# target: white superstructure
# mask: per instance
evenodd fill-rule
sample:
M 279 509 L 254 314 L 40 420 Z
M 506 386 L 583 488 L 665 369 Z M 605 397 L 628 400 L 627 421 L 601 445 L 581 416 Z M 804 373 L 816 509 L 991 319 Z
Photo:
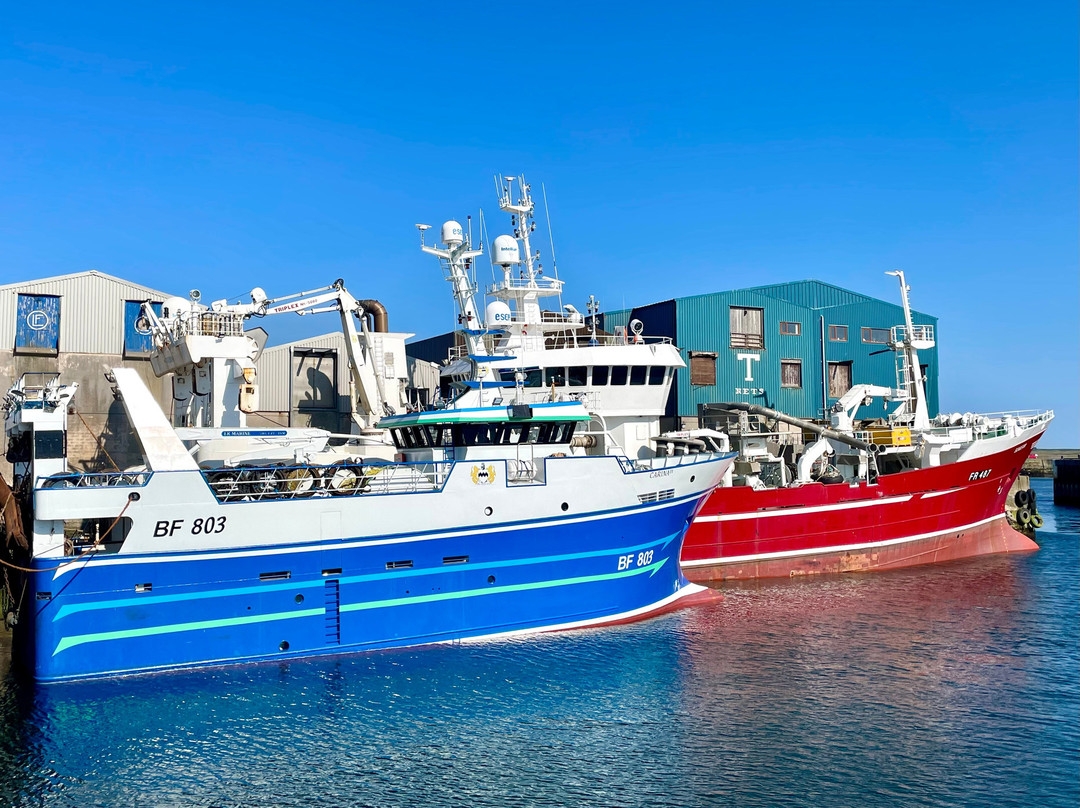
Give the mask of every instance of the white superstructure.
M 579 431 L 574 450 L 590 454 L 625 453 L 632 458 L 652 455 L 652 441 L 658 437 L 675 370 L 686 365 L 669 339 L 643 336 L 640 321 L 613 335 L 598 333 L 594 324 L 599 302 L 590 297 L 588 321 L 572 304 L 562 304 L 563 285 L 553 265 L 547 275 L 530 238 L 536 229 L 531 187 L 524 177 L 496 177 L 500 211 L 510 214 L 513 235 L 500 235 L 492 240 L 491 255 L 494 280 L 484 291 L 489 299 L 482 321 L 473 299 L 477 291 L 472 261 L 483 252 L 472 248 L 469 237 L 455 221 L 443 227 L 444 249 L 422 245 L 423 250 L 438 257 L 454 290 L 466 351 L 456 356 L 447 370 L 459 384 L 469 383 L 491 399 L 499 397 L 499 386 L 520 386 L 529 402 L 582 400 L 593 418 L 588 430 Z M 454 243 L 445 241 L 447 232 L 453 233 Z

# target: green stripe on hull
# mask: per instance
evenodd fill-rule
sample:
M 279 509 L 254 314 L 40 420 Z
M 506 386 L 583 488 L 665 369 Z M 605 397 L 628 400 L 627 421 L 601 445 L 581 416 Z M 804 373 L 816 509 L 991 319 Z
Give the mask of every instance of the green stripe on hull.
M 62 638 L 53 652 L 53 656 L 68 648 L 86 643 L 183 632 L 284 620 L 321 615 L 325 613 L 325 608 L 316 608 L 284 613 L 278 613 L 184 623 L 170 625 L 76 635 Z
M 664 538 L 628 547 L 476 564 L 472 563 L 452 566 L 403 570 L 346 576 L 337 578 L 342 585 L 416 576 L 445 574 L 470 570 L 482 570 L 551 563 L 611 555 L 624 555 L 638 552 L 657 545 L 665 546 L 680 535 L 681 531 Z M 60 607 L 53 618 L 53 623 L 75 613 L 107 609 L 181 602 L 223 597 L 258 594 L 277 591 L 323 587 L 325 578 L 310 581 L 294 581 L 289 583 L 236 587 L 201 592 L 164 595 L 148 595 L 106 600 L 79 604 L 66 604 Z
M 477 589 L 404 598 L 396 598 L 342 605 L 340 612 L 358 611 L 414 604 L 470 598 L 489 595 L 574 585 L 610 580 L 648 573 L 653 575 L 667 562 L 666 558 L 652 564 L 611 573 L 521 584 Z M 62 638 L 53 652 L 53 656 L 69 648 L 87 643 L 142 637 L 277 621 L 316 616 L 325 614 L 325 609 L 317 608 L 284 613 L 238 617 L 78 635 Z
M 578 577 L 553 581 L 544 581 L 521 584 L 470 590 L 459 592 L 444 593 L 342 605 L 340 611 L 347 612 L 441 601 L 454 600 L 496 594 L 525 591 L 610 580 L 646 573 L 654 574 L 666 563 L 667 558 L 654 564 L 620 572 Z

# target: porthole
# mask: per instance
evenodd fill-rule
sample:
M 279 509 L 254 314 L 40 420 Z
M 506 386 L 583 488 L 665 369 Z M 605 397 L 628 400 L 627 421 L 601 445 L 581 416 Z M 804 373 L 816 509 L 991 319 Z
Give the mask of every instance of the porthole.
M 489 506 L 485 508 L 484 512 L 486 516 L 491 516 L 493 513 L 493 508 Z
M 279 644 L 279 648 L 281 651 L 285 651 L 289 650 L 290 645 L 288 641 L 283 641 Z
M 561 510 L 565 512 L 566 511 L 568 510 L 569 506 L 567 502 L 563 502 L 561 505 Z
M 490 584 L 494 584 L 496 579 L 494 575 L 489 575 L 486 581 Z
M 304 596 L 301 594 L 297 594 L 294 599 L 297 604 L 302 604 L 304 601 Z

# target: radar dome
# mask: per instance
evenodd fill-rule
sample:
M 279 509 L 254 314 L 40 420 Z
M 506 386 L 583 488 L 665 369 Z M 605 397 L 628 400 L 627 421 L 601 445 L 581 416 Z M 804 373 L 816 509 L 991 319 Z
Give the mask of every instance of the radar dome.
M 496 237 L 493 243 L 492 250 L 493 259 L 494 263 L 505 267 L 507 266 L 520 264 L 521 260 L 519 246 L 517 240 L 511 236 L 505 235 L 501 235 Z
M 510 325 L 512 317 L 510 307 L 503 301 L 495 300 L 488 304 L 485 313 L 485 320 L 486 326 L 490 329 L 505 329 Z
M 462 244 L 464 240 L 464 235 L 461 223 L 451 220 L 443 224 L 441 230 L 441 239 L 442 243 L 448 246 L 456 246 Z

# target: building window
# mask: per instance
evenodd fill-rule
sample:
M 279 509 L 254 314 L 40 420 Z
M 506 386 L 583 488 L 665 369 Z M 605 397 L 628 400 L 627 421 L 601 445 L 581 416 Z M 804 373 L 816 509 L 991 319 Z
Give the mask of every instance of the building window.
M 764 349 L 763 326 L 763 308 L 748 308 L 731 306 L 730 311 L 730 329 L 731 337 L 730 348 L 753 348 Z
M 878 344 L 888 344 L 890 336 L 890 329 L 885 329 L 863 327 L 861 330 L 861 339 L 863 343 Z
M 797 322 L 792 322 L 780 321 L 780 335 L 792 335 L 797 336 L 801 334 L 801 324 Z
M 697 386 L 716 385 L 716 362 L 717 354 L 713 352 L 706 352 L 690 351 L 689 355 L 690 363 L 690 376 L 691 384 Z
M 848 338 L 848 330 L 847 326 L 839 325 L 829 325 L 829 340 L 846 342 Z
M 21 354 L 56 356 L 58 352 L 60 314 L 60 297 L 52 295 L 17 294 L 15 341 L 15 352 Z
M 153 350 L 153 344 L 149 324 L 142 316 L 142 302 L 129 300 L 124 302 L 124 357 L 145 357 Z M 162 302 L 152 302 L 151 307 L 155 314 L 161 317 Z
M 828 362 L 828 395 L 832 398 L 839 398 L 851 388 L 852 384 L 852 362 Z
M 802 388 L 802 361 L 797 359 L 781 360 L 781 386 L 787 388 Z

